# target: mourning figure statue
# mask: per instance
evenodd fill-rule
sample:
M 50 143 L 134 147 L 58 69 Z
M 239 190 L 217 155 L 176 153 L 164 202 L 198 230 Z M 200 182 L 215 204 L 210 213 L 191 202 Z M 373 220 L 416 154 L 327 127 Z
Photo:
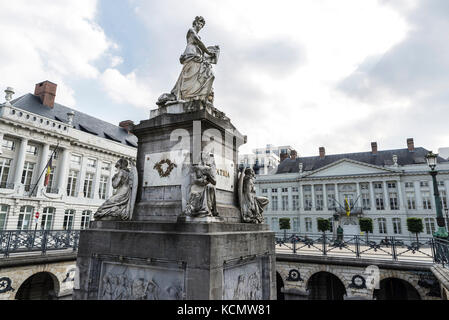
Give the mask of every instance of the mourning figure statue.
M 215 192 L 216 178 L 216 168 L 213 156 L 203 152 L 201 154 L 201 163 L 192 166 L 190 187 L 189 194 L 189 201 L 183 214 L 193 217 L 218 216 L 218 213 L 216 207 L 216 196 Z
M 268 198 L 256 196 L 255 185 L 255 174 L 252 168 L 247 168 L 240 174 L 239 183 L 239 198 L 242 221 L 246 223 L 263 223 L 264 219 L 263 216 L 263 212 L 265 208 L 269 203 Z
M 137 171 L 135 165 L 131 162 L 131 169 L 128 168 L 128 161 L 125 159 L 119 159 L 116 164 L 117 173 L 113 176 L 112 185 L 115 190 L 115 194 L 105 201 L 98 209 L 94 216 L 95 220 L 131 220 L 137 192 Z
M 197 16 L 193 22 L 193 26 L 188 30 L 186 38 L 187 40 L 187 45 L 184 52 L 180 58 L 180 63 L 184 66 L 174 87 L 170 94 L 166 93 L 161 96 L 157 103 L 160 107 L 171 101 L 176 101 L 180 103 L 195 101 L 201 101 L 207 105 L 212 105 L 214 96 L 212 87 L 215 77 L 212 68 L 212 64 L 216 64 L 220 50 L 218 46 L 214 46 L 206 47 L 202 41 L 199 35 L 200 30 L 204 27 L 205 21 L 203 17 Z

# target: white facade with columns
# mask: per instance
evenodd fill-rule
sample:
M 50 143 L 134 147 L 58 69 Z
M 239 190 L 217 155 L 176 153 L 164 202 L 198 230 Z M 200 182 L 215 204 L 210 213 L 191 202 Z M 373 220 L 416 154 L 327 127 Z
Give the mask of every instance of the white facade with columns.
M 34 218 L 35 213 L 39 211 L 38 230 L 43 226 L 56 230 L 67 228 L 78 229 L 87 224 L 85 219 L 91 219 L 97 208 L 112 195 L 113 190 L 111 181 L 115 171 L 114 167 L 118 159 L 123 158 L 135 161 L 137 148 L 130 146 L 75 129 L 66 123 L 38 115 L 13 106 L 8 103 L 0 105 L 0 230 L 34 229 L 36 224 Z M 57 145 L 58 149 L 52 162 L 52 174 L 51 185 L 44 187 L 45 172 L 41 175 Z M 68 193 L 68 178 L 70 171 L 76 172 L 77 176 L 74 196 Z M 100 179 L 107 179 L 105 199 L 100 197 Z M 85 195 L 86 173 L 91 174 L 92 182 L 86 186 L 89 192 Z M 66 216 L 67 210 L 74 210 L 71 217 Z M 78 156 L 80 160 L 80 165 L 74 161 Z M 50 221 L 47 225 L 43 219 Z
M 274 232 L 280 232 L 278 218 L 290 218 L 292 229 L 288 232 L 303 233 L 318 233 L 317 226 L 317 218 L 332 218 L 335 212 L 331 198 L 335 196 L 336 202 L 344 206 L 345 198 L 354 203 L 354 211 L 362 213 L 345 220 L 353 220 L 343 226 L 346 234 L 360 234 L 358 223 L 358 217 L 367 217 L 373 220 L 373 234 L 379 236 L 411 236 L 407 229 L 407 217 L 413 217 L 422 218 L 424 226 L 423 235 L 430 236 L 437 228 L 434 194 L 432 181 L 427 163 L 403 165 L 378 166 L 349 159 L 343 158 L 318 169 L 292 173 L 283 173 L 256 177 L 256 184 L 257 195 L 269 197 L 270 203 L 264 212 L 265 220 Z M 449 162 L 444 162 L 437 165 L 438 174 L 437 179 L 439 186 L 440 196 L 443 200 L 443 214 L 445 219 L 449 202 Z M 299 205 L 294 211 L 291 205 L 285 211 L 280 204 L 281 195 L 299 196 Z M 324 202 L 323 207 L 317 206 L 317 194 L 322 194 Z M 305 206 L 307 197 L 312 198 L 312 205 L 310 209 Z M 279 204 L 273 205 L 273 196 L 277 196 Z M 342 215 L 342 224 L 346 217 Z M 296 220 L 299 224 L 291 223 Z M 385 222 L 386 230 L 382 226 Z M 312 225 L 310 230 L 309 226 L 311 221 Z M 430 202 L 428 206 L 426 199 Z

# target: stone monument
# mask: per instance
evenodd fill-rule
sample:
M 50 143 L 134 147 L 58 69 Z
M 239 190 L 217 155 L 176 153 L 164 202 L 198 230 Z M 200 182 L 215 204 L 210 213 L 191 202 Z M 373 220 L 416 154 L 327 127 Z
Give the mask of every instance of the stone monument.
M 238 172 L 238 147 L 246 142 L 246 138 L 232 124 L 229 118 L 214 105 L 212 65 L 218 62 L 219 46 L 205 47 L 198 33 L 205 24 L 203 17 L 196 17 L 187 34 L 187 46 L 181 58 L 182 71 L 172 91 L 161 95 L 157 102 L 158 108 L 150 112 L 150 119 L 141 122 L 131 130 L 138 138 L 136 173 L 122 161 L 115 166 L 119 170 L 114 178 L 117 194 L 100 207 L 89 229 L 81 231 L 77 262 L 79 285 L 75 282 L 74 299 L 139 300 L 155 300 L 159 299 L 218 300 L 236 299 L 245 300 L 276 299 L 274 235 L 263 221 L 263 211 L 269 199 L 255 196 L 254 173 L 251 169 Z

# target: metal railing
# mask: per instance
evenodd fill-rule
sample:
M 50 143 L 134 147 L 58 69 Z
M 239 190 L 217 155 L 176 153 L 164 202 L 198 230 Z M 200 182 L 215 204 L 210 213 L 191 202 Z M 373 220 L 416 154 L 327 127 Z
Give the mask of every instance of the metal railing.
M 364 259 L 389 260 L 396 261 L 426 263 L 438 263 L 449 268 L 449 241 L 431 237 L 418 237 L 418 242 L 416 237 L 384 236 L 362 235 L 344 235 L 341 239 L 331 234 L 315 233 L 276 233 L 275 241 L 277 253 L 282 253 L 304 255 L 317 255 L 334 257 Z
M 7 257 L 13 253 L 38 252 L 45 254 L 49 251 L 54 250 L 72 249 L 73 251 L 77 251 L 80 230 L 35 230 L 37 231 L 29 230 L 12 230 L 8 231 L 0 231 L 0 255 Z

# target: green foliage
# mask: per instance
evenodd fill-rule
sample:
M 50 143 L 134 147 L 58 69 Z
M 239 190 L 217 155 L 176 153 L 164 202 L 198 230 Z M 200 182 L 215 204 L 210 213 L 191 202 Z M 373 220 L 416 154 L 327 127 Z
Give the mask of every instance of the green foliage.
M 360 230 L 363 232 L 372 233 L 373 231 L 373 222 L 371 218 L 360 218 L 359 220 Z
M 290 223 L 290 218 L 280 218 L 279 221 L 279 226 L 281 230 L 291 229 L 289 228 L 291 228 Z
M 328 219 L 318 218 L 317 219 L 317 227 L 319 231 L 324 232 L 328 230 L 331 230 L 331 224 L 329 220 Z
M 407 227 L 409 232 L 418 234 L 419 233 L 423 232 L 423 226 L 422 219 L 420 218 L 407 218 Z

